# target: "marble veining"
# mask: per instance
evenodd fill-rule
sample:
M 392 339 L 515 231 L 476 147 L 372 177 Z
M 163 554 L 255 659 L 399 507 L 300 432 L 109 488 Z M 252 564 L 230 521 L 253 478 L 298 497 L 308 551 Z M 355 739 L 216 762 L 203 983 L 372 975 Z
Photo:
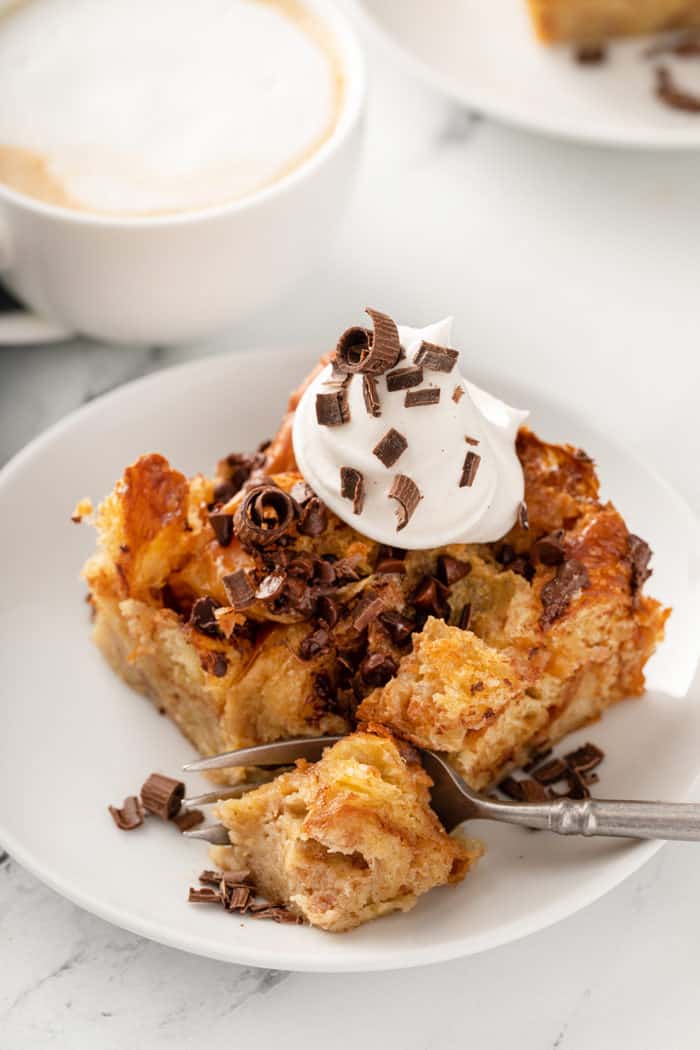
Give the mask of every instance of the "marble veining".
M 524 372 L 534 385 L 563 398 L 656 466 L 700 509 L 700 472 L 688 467 L 700 459 L 697 275 L 700 154 L 651 154 L 590 149 L 509 131 L 445 101 L 371 46 L 372 95 L 365 162 L 351 212 L 322 272 L 306 278 L 289 298 L 208 345 L 135 349 L 98 346 L 76 339 L 60 346 L 0 349 L 0 464 L 51 423 L 113 387 L 171 364 L 241 346 L 286 342 L 323 348 L 370 304 L 417 324 L 454 312 L 457 340 L 476 367 Z M 521 1050 L 696 1050 L 700 847 L 669 845 L 637 874 L 600 901 L 547 931 L 481 956 L 423 969 L 372 975 L 303 975 L 232 966 L 180 953 L 113 927 L 51 892 L 0 850 L 0 1050 L 124 1050 L 200 1050 L 205 1046 L 364 1049 L 440 1050 L 516 1046 Z

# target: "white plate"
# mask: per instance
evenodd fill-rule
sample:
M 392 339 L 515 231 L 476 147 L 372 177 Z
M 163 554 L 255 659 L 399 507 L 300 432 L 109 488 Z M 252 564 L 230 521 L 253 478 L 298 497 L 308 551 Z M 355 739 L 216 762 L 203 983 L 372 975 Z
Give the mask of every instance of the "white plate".
M 185 471 L 209 470 L 223 453 L 252 446 L 273 431 L 290 389 L 311 359 L 271 350 L 213 358 L 149 376 L 88 405 L 33 442 L 0 475 L 0 662 L 4 711 L 0 733 L 0 840 L 16 859 L 63 895 L 115 924 L 173 946 L 219 959 L 278 968 L 330 971 L 408 967 L 477 952 L 527 934 L 564 917 L 609 890 L 652 855 L 658 844 L 564 839 L 514 828 L 474 825 L 489 847 L 486 858 L 461 886 L 428 893 L 412 913 L 385 918 L 345 936 L 236 918 L 186 903 L 187 887 L 205 864 L 205 847 L 155 823 L 128 835 L 117 831 L 105 809 L 134 790 L 152 769 L 174 774 L 194 753 L 171 724 L 112 675 L 89 640 L 89 621 L 78 570 L 93 546 L 93 531 L 68 520 L 78 496 L 103 497 L 126 465 L 144 451 L 160 450 Z M 544 437 L 576 441 L 597 458 L 603 478 L 630 522 L 656 549 L 653 592 L 675 606 L 667 642 L 650 667 L 650 692 L 642 699 L 619 706 L 579 738 L 591 737 L 608 751 L 600 788 L 609 796 L 685 798 L 700 764 L 700 695 L 689 690 L 698 656 L 698 551 L 696 523 L 682 500 L 644 467 L 564 409 L 545 403 L 525 388 L 482 375 L 473 377 L 513 402 L 533 408 L 533 424 Z
M 466 105 L 505 122 L 560 137 L 608 145 L 659 148 L 700 147 L 700 115 L 673 111 L 654 98 L 654 63 L 641 56 L 649 41 L 634 39 L 617 42 L 610 46 L 607 62 L 587 67 L 574 62 L 570 46 L 545 47 L 536 40 L 529 21 L 526 0 L 440 0 L 436 5 L 420 0 L 349 0 L 354 7 L 373 21 L 385 38 L 398 45 L 430 82 Z M 697 59 L 664 59 L 663 63 L 671 67 L 679 82 L 688 90 L 700 93 L 700 64 Z

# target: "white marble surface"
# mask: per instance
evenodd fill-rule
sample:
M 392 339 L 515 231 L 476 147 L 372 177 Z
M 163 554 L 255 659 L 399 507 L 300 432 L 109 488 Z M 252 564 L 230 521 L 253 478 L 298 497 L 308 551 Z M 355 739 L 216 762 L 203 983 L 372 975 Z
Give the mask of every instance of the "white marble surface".
M 372 44 L 373 91 L 363 176 L 340 243 L 330 248 L 324 271 L 304 281 L 295 295 L 210 346 L 138 351 L 73 342 L 59 347 L 0 350 L 0 462 L 77 405 L 126 380 L 175 361 L 231 347 L 292 340 L 321 348 L 369 303 L 417 324 L 454 312 L 458 344 L 494 367 L 518 371 L 610 430 L 669 477 L 700 512 L 700 427 L 697 416 L 700 388 L 698 265 L 700 222 L 700 155 L 626 153 L 564 145 L 501 128 L 451 105 L 379 55 Z M 108 926 L 51 893 L 6 857 L 0 864 L 0 1048 L 10 1050 L 143 1048 L 220 1046 L 368 1048 L 398 1045 L 407 1050 L 517 1045 L 523 1050 L 694 1049 L 698 1044 L 696 943 L 700 920 L 700 849 L 673 844 L 606 898 L 551 930 L 480 957 L 420 970 L 367 976 L 294 975 L 226 966 L 171 951 Z

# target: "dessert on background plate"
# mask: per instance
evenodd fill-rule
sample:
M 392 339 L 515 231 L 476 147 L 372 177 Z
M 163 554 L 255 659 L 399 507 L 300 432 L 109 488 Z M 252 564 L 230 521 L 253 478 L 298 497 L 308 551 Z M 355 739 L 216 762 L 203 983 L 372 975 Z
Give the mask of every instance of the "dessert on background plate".
M 548 43 L 566 41 L 584 44 L 600 44 L 612 37 L 641 35 L 700 26 L 700 2 L 696 0 L 527 0 L 537 33 L 541 40 Z
M 219 860 L 251 869 L 266 896 L 324 929 L 346 929 L 391 910 L 406 910 L 430 887 L 462 878 L 480 851 L 446 835 L 428 805 L 428 781 L 410 744 L 443 751 L 472 787 L 488 787 L 621 699 L 643 692 L 645 664 L 661 637 L 668 610 L 642 592 L 651 552 L 610 503 L 601 503 L 593 461 L 574 447 L 546 444 L 524 426 L 526 415 L 481 390 L 462 376 L 447 321 L 421 329 L 398 327 L 386 315 L 370 310 L 372 328 L 353 327 L 294 396 L 278 434 L 254 454 L 231 454 L 220 461 L 215 477 L 186 478 L 155 453 L 133 463 L 98 511 L 99 547 L 84 569 L 95 615 L 95 640 L 118 674 L 167 712 L 203 755 L 296 736 L 352 733 L 314 765 L 303 765 L 218 808 L 233 845 Z M 237 770 L 219 777 L 230 781 L 244 774 Z

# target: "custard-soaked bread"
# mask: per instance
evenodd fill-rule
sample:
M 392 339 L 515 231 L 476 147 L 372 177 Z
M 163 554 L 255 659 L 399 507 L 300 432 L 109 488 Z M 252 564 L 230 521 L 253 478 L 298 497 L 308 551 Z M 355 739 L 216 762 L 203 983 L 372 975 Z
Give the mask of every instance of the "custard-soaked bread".
M 215 814 L 229 830 L 232 847 L 213 847 L 212 858 L 220 868 L 248 868 L 259 892 L 273 903 L 284 904 L 314 925 L 330 931 L 345 931 L 391 911 L 412 909 L 420 895 L 437 886 L 460 881 L 482 852 L 479 843 L 458 840 L 447 835 L 429 805 L 430 780 L 413 748 L 382 732 L 357 731 L 327 750 L 319 763 L 297 762 L 298 767 L 240 798 L 219 803 Z
M 158 455 L 146 455 L 130 467 L 98 512 L 99 549 L 84 569 L 95 614 L 95 639 L 117 672 L 167 712 L 202 754 L 302 735 L 341 734 L 356 727 L 358 704 L 361 719 L 382 722 L 415 743 L 446 751 L 474 787 L 496 782 L 511 766 L 597 717 L 612 701 L 642 693 L 644 665 L 661 637 L 668 612 L 642 592 L 650 552 L 644 542 L 630 534 L 614 506 L 600 502 L 593 462 L 573 447 L 548 445 L 524 428 L 517 439 L 529 515 L 499 542 L 412 552 L 383 548 L 341 521 L 317 500 L 297 471 L 290 439 L 290 414 L 267 451 L 250 456 L 232 455 L 220 462 L 216 478 L 185 478 Z
M 529 0 L 529 6 L 537 33 L 544 42 L 569 41 L 584 43 L 600 43 L 611 37 L 645 34 L 700 25 L 700 0 Z

